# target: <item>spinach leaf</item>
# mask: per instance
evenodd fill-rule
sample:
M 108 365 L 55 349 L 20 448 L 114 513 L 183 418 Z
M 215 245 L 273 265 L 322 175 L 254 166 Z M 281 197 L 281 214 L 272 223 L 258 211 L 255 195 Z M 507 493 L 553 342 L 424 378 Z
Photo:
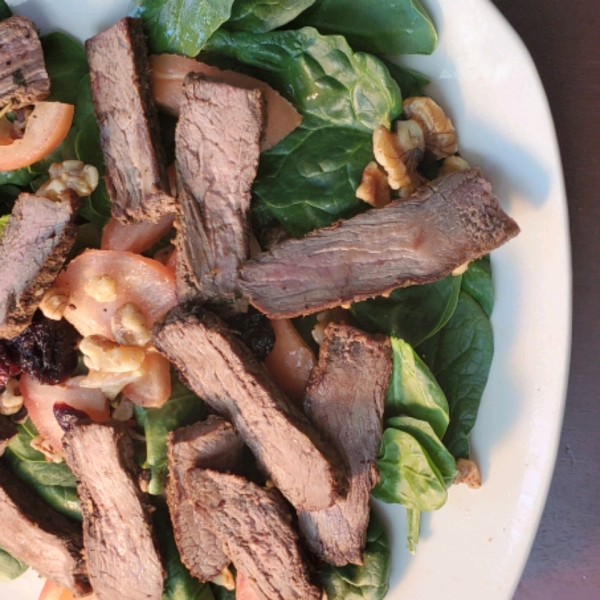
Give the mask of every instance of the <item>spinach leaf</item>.
M 424 448 L 438 469 L 447 488 L 452 484 L 457 472 L 455 459 L 446 448 L 430 424 L 426 421 L 407 416 L 393 417 L 387 421 L 387 426 L 406 432 L 416 439 L 420 445 Z
M 208 45 L 208 51 L 231 57 L 263 71 L 262 76 L 289 99 L 304 117 L 311 116 L 328 125 L 359 130 L 370 134 L 380 124 L 388 124 L 402 112 L 402 102 L 399 88 L 383 64 L 375 57 L 362 53 L 354 53 L 342 36 L 321 36 L 313 27 L 299 30 L 276 31 L 262 34 L 228 32 L 221 29 L 212 37 Z
M 229 19 L 234 0 L 204 0 L 200 2 L 192 0 L 133 0 L 130 9 L 130 15 L 142 18 L 149 37 L 148 41 L 151 51 L 155 53 L 175 53 L 193 57 L 197 56 L 213 33 L 224 23 Z
M 26 167 L 15 170 L 0 172 L 0 185 L 4 185 L 9 184 L 19 186 L 27 186 L 34 179 L 35 175 Z
M 386 415 L 391 416 L 403 415 L 426 421 L 439 438 L 443 437 L 449 422 L 449 409 L 447 400 L 443 392 L 428 368 L 409 345 L 401 339 L 391 338 L 391 342 L 393 354 L 393 370 L 385 400 Z
M 372 143 L 370 135 L 354 129 L 328 126 L 325 122 L 307 118 L 302 126 L 293 132 L 272 149 L 262 154 L 259 172 L 253 188 L 255 201 L 254 210 L 260 205 L 271 213 L 291 235 L 301 236 L 316 228 L 326 226 L 341 218 L 350 217 L 360 210 L 362 203 L 355 197 L 355 191 L 365 165 L 372 159 Z
M 0 212 L 5 214 L 11 212 L 15 202 L 18 197 L 23 190 L 19 187 L 15 185 L 9 184 L 4 185 L 0 185 Z
M 422 74 L 412 69 L 402 67 L 395 63 L 382 57 L 378 57 L 388 69 L 392 78 L 396 81 L 400 88 L 403 98 L 407 98 L 415 96 L 426 96 L 424 88 L 431 82 L 428 78 Z
M 421 512 L 418 510 L 407 508 L 407 546 L 411 554 L 415 554 L 420 534 L 420 530 Z
M 215 584 L 211 583 L 210 586 L 212 590 L 215 600 L 235 600 L 236 594 L 235 590 L 229 590 L 222 586 Z
M 371 509 L 370 521 L 367 532 L 367 540 L 363 555 L 364 564 L 362 566 L 352 565 L 337 567 L 328 564 L 324 564 L 321 575 L 328 600 L 382 600 L 388 592 L 391 563 L 390 545 L 384 525 L 375 511 Z
M 360 50 L 377 53 L 398 54 L 429 54 L 435 49 L 437 42 L 437 35 L 432 21 L 419 0 L 371 0 L 363 2 L 352 0 L 318 0 L 313 7 L 302 14 L 294 25 L 311 25 L 325 33 L 335 33 L 344 35 L 352 46 Z
M 488 317 L 491 317 L 494 303 L 494 293 L 490 257 L 488 255 L 478 260 L 471 262 L 467 270 L 463 275 L 462 285 L 462 289 L 474 298 L 482 308 Z
M 449 276 L 431 284 L 411 286 L 395 290 L 386 298 L 381 296 L 352 304 L 351 311 L 359 326 L 369 332 L 391 335 L 403 339 L 414 347 L 418 345 L 441 329 L 451 317 L 457 305 L 461 284 L 461 277 Z
M 192 577 L 186 567 L 182 564 L 174 538 L 169 512 L 163 502 L 159 502 L 154 515 L 154 522 L 163 558 L 163 563 L 166 573 L 166 578 L 162 600 L 214 600 L 210 586 Z
M 5 1 L 6 0 L 0 0 L 0 20 L 3 20 L 12 16 L 12 12 L 10 8 Z
M 27 565 L 18 559 L 17 559 L 1 548 L 0 549 L 0 582 L 5 582 L 13 580 L 17 578 L 29 569 Z
M 235 0 L 231 12 L 231 16 L 225 27 L 229 29 L 248 31 L 256 33 L 269 31 L 278 28 L 294 19 L 307 8 L 314 4 L 316 0 Z
M 449 451 L 457 458 L 469 458 L 469 445 L 468 436 L 474 425 L 482 396 L 489 374 L 493 353 L 493 334 L 490 322 L 480 305 L 467 293 L 461 292 L 456 310 L 448 324 L 437 334 L 422 344 L 419 349 L 419 353 L 434 375 L 445 394 L 450 408 L 450 423 L 443 440 Z
M 48 100 L 72 104 L 76 103 L 78 87 L 81 80 L 89 71 L 88 63 L 84 49 L 80 44 L 68 36 L 60 32 L 54 32 L 41 38 L 45 61 L 46 69 L 52 83 L 51 92 Z
M 373 497 L 388 503 L 398 503 L 413 509 L 423 511 L 430 511 L 439 509 L 444 505 L 447 499 L 447 491 L 442 477 L 434 462 L 424 448 L 412 435 L 400 430 L 389 428 L 384 431 L 377 460 L 377 466 L 380 476 L 380 480 L 373 490 Z
M 11 215 L 9 214 L 0 217 L 0 238 L 3 236 L 6 226 Z
M 167 461 L 167 436 L 169 432 L 182 426 L 188 425 L 203 418 L 207 412 L 204 403 L 172 374 L 173 386 L 171 397 L 161 408 L 149 408 L 135 407 L 136 421 L 144 428 L 146 439 L 146 460 L 142 467 L 151 471 L 151 477 L 148 490 L 150 494 L 159 495 L 164 491 L 168 472 Z

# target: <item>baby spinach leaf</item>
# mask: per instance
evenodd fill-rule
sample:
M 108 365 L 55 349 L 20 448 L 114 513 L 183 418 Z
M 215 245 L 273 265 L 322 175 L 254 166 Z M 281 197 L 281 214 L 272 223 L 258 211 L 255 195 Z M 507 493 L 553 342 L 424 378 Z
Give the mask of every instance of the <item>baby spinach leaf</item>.
M 360 327 L 372 333 L 381 333 L 401 338 L 415 347 L 441 329 L 448 321 L 456 308 L 461 286 L 461 277 L 449 276 L 431 284 L 411 286 L 395 290 L 386 298 L 381 296 L 357 303 L 352 304 L 351 311 Z
M 265 32 L 278 28 L 294 19 L 307 8 L 314 4 L 315 0 L 235 0 L 231 12 L 231 16 L 225 27 L 229 29 L 248 31 L 256 33 Z
M 154 522 L 163 558 L 163 563 L 166 573 L 166 578 L 162 600 L 214 600 L 210 586 L 192 577 L 186 567 L 182 563 L 175 541 L 168 510 L 164 503 L 159 501 L 154 516 Z
M 13 13 L 12 12 L 10 8 L 5 1 L 6 0 L 0 0 L 0 21 L 5 19 L 11 17 Z
M 420 535 L 420 531 L 421 511 L 413 509 L 407 508 L 407 546 L 411 554 L 415 554 Z
M 400 66 L 393 62 L 382 57 L 378 57 L 388 69 L 392 78 L 396 81 L 400 88 L 403 98 L 407 98 L 415 96 L 426 96 L 424 88 L 431 82 L 427 77 L 415 70 Z
M 445 445 L 455 458 L 469 458 L 469 445 L 468 436 L 475 423 L 481 399 L 489 374 L 493 353 L 493 334 L 490 322 L 480 305 L 469 295 L 463 291 L 460 296 L 456 311 L 446 326 L 437 334 L 419 346 L 419 353 L 434 375 L 445 394 L 450 408 L 450 423 L 443 440 Z
M 325 33 L 335 33 L 344 35 L 352 46 L 360 50 L 377 53 L 398 54 L 429 54 L 435 49 L 437 42 L 437 34 L 430 18 L 419 0 L 371 0 L 363 2 L 352 0 L 318 0 L 313 7 L 302 14 L 294 25 L 311 25 Z
M 3 236 L 6 226 L 11 215 L 9 214 L 0 217 L 0 238 Z
M 399 88 L 383 64 L 376 58 L 368 54 L 354 52 L 342 36 L 322 36 L 314 28 L 304 28 L 300 30 L 275 31 L 261 34 L 219 31 L 212 37 L 208 45 L 208 51 L 234 58 L 241 62 L 257 68 L 264 72 L 264 78 L 288 98 L 303 115 L 315 117 L 324 124 L 363 131 L 370 134 L 378 125 L 388 124 L 402 112 L 402 102 Z
M 301 236 L 316 228 L 326 226 L 341 218 L 352 216 L 362 208 L 355 195 L 355 190 L 365 166 L 372 158 L 371 136 L 356 129 L 333 127 L 314 119 L 306 119 L 302 126 L 293 132 L 272 149 L 262 154 L 260 168 L 253 190 L 255 201 L 254 211 L 260 205 L 274 215 L 287 231 L 294 236 Z
M 467 270 L 463 275 L 462 285 L 462 289 L 470 295 L 478 302 L 488 317 L 491 317 L 494 303 L 494 293 L 490 257 L 488 255 L 478 260 L 471 262 Z
M 392 428 L 384 430 L 376 465 L 380 475 L 380 480 L 373 490 L 373 497 L 388 503 L 397 503 L 416 510 L 427 511 L 437 510 L 445 504 L 447 497 L 447 491 L 441 474 L 425 449 L 413 436 L 403 431 Z
M 356 565 L 349 565 L 342 567 L 324 564 L 321 575 L 328 600 L 382 600 L 388 592 L 391 563 L 390 545 L 384 525 L 372 508 L 367 534 L 367 540 L 363 555 L 364 564 L 360 566 Z
M 1 548 L 0 549 L 0 582 L 5 582 L 13 580 L 17 578 L 25 572 L 29 568 L 26 564 L 17 559 Z
M 386 395 L 385 407 L 387 416 L 395 416 L 404 415 L 426 421 L 439 438 L 443 436 L 448 426 L 449 420 L 449 409 L 446 397 L 428 368 L 415 352 L 405 341 L 391 337 L 393 356 L 393 368 L 389 386 Z
M 192 0 L 132 0 L 129 15 L 143 19 L 148 36 L 149 45 L 152 52 L 157 53 L 174 53 L 194 57 L 201 51 L 209 38 L 219 27 L 229 19 L 234 0 L 204 0 L 200 2 Z
M 430 424 L 426 421 L 406 416 L 393 417 L 386 422 L 388 426 L 405 432 L 413 436 L 426 451 L 436 466 L 440 473 L 447 488 L 452 484 L 457 472 L 455 459 L 446 448 Z
M 34 179 L 35 175 L 26 167 L 10 171 L 0 172 L 0 185 L 12 184 L 18 186 L 27 186 Z
M 168 472 L 167 461 L 167 436 L 169 432 L 182 426 L 188 425 L 203 418 L 207 412 L 204 403 L 172 374 L 173 386 L 171 396 L 167 402 L 160 408 L 149 408 L 135 407 L 136 420 L 144 430 L 146 438 L 146 459 L 142 467 L 151 471 L 151 477 L 148 490 L 150 494 L 159 495 L 164 491 Z

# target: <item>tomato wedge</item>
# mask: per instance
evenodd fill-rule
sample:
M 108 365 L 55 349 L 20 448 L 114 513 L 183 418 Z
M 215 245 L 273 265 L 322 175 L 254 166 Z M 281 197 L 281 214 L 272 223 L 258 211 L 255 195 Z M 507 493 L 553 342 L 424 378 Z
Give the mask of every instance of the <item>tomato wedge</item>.
M 171 54 L 150 55 L 151 82 L 154 98 L 160 108 L 177 117 L 183 92 L 183 81 L 186 75 L 191 72 L 201 73 L 211 78 L 246 89 L 262 89 L 267 107 L 267 120 L 264 139 L 261 144 L 261 151 L 271 148 L 300 125 L 302 118 L 292 104 L 266 83 L 244 74 L 229 70 L 223 70 L 189 58 Z
M 50 580 L 47 580 L 41 592 L 38 600 L 75 600 L 70 590 L 59 586 Z M 96 596 L 93 594 L 80 598 L 80 600 L 96 600 Z
M 173 225 L 174 215 L 168 214 L 160 219 L 158 223 L 144 222 L 130 225 L 121 223 L 117 219 L 111 218 L 105 226 L 102 233 L 101 249 L 108 250 L 126 251 L 136 253 L 140 253 L 149 249 L 165 235 L 169 232 Z
M 74 105 L 55 102 L 38 102 L 29 116 L 23 137 L 7 145 L 0 145 L 0 171 L 8 171 L 28 166 L 38 161 L 54 150 L 60 145 L 67 135 L 73 119 L 74 111 Z

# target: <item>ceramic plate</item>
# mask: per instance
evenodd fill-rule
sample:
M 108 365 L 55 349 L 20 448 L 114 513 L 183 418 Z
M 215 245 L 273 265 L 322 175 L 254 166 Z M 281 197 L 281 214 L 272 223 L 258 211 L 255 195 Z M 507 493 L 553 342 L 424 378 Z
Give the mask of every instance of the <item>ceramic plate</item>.
M 404 62 L 428 75 L 432 81 L 429 91 L 448 110 L 459 132 L 461 154 L 472 164 L 481 166 L 507 211 L 518 221 L 523 233 L 492 255 L 497 303 L 493 313 L 496 353 L 471 445 L 482 470 L 483 486 L 478 492 L 461 486 L 451 488 L 447 505 L 437 513 L 425 516 L 417 555 L 413 557 L 405 549 L 404 508 L 384 507 L 393 544 L 393 566 L 389 600 L 509 600 L 514 592 L 534 537 L 551 479 L 560 432 L 566 390 L 570 345 L 571 301 L 570 251 L 565 193 L 556 136 L 544 91 L 533 63 L 522 42 L 493 5 L 486 0 L 430 0 L 425 2 L 439 30 L 440 44 L 433 56 L 405 58 Z M 33 19 L 44 33 L 60 28 L 82 40 L 100 31 L 125 14 L 129 0 L 29 0 L 22 3 L 12 2 L 16 11 Z M 15 582 L 0 584 L 0 597 L 12 600 L 35 600 L 42 582 L 31 572 Z

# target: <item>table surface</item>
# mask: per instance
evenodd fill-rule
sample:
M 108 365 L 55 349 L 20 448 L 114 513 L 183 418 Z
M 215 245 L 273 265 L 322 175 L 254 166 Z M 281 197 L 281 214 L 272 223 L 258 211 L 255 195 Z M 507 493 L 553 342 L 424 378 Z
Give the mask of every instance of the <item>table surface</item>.
M 573 339 L 570 380 L 562 435 L 551 489 L 535 542 L 513 600 L 598 600 L 600 595 L 600 405 L 598 389 L 600 380 L 600 262 L 597 257 L 600 240 L 600 156 L 595 145 L 600 139 L 600 2 L 596 0 L 525 0 L 493 0 L 520 35 L 531 53 L 539 71 L 548 96 L 555 122 L 562 156 L 568 199 L 573 262 Z

